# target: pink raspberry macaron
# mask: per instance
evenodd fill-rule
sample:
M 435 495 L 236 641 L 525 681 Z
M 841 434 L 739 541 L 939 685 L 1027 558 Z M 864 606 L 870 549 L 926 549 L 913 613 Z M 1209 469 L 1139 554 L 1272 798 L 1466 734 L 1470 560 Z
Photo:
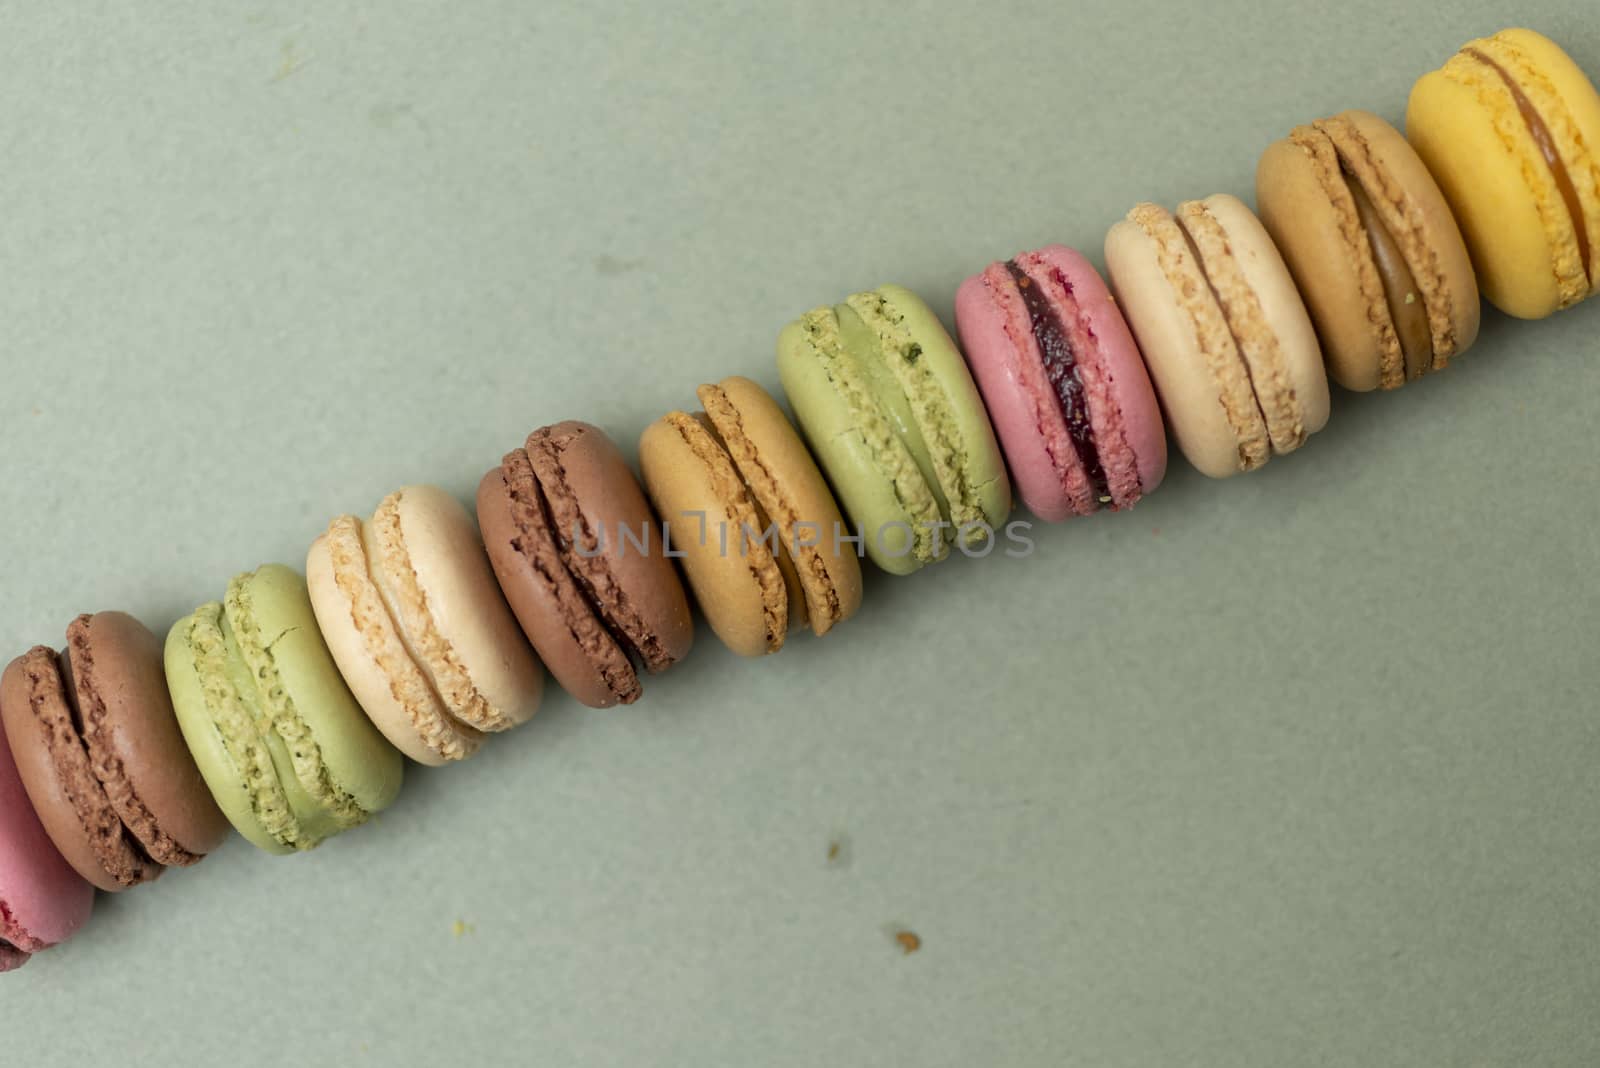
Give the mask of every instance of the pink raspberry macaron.
M 1023 503 L 1038 518 L 1051 523 L 1104 509 L 1125 510 L 1158 486 L 1166 470 L 1167 450 L 1160 409 L 1137 345 L 1101 276 L 1081 254 L 1064 246 L 1053 245 L 994 264 L 962 283 L 956 298 L 956 321 L 963 348 L 994 425 Z
M 48 836 L 29 801 L 4 732 L 0 730 L 0 973 L 25 965 L 30 955 L 68 939 L 88 921 L 94 902 L 93 888 L 68 865 Z

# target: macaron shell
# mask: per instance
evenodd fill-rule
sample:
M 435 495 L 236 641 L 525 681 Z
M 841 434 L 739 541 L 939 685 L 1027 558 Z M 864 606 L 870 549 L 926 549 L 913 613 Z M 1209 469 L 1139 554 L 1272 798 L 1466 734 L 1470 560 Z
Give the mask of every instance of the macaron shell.
M 908 389 L 907 395 L 921 424 L 924 439 L 949 441 L 955 450 L 954 462 L 975 513 L 969 522 L 981 522 L 996 530 L 1003 526 L 1011 510 L 1010 484 L 1003 457 L 981 397 L 964 358 L 942 322 L 916 294 L 901 286 L 891 284 L 878 287 L 877 291 L 902 318 L 905 327 L 922 350 L 916 366 L 937 389 L 928 397 Z M 940 482 L 954 512 L 957 499 L 954 486 Z M 961 517 L 953 516 L 959 527 Z
M 1434 72 L 1423 76 L 1412 89 L 1407 112 L 1407 136 L 1449 199 L 1468 244 L 1484 297 L 1506 314 L 1525 319 L 1544 318 L 1563 307 L 1562 289 L 1551 266 L 1558 256 L 1557 241 L 1547 232 L 1536 195 L 1530 191 L 1523 171 L 1535 149 L 1518 142 L 1505 117 L 1482 100 L 1479 91 Z
M 1260 308 L 1265 332 L 1276 339 L 1270 350 L 1279 358 L 1279 364 L 1270 370 L 1272 378 L 1284 381 L 1302 437 L 1322 430 L 1328 419 L 1331 400 L 1321 350 L 1310 318 L 1295 283 L 1277 248 L 1257 217 L 1237 197 L 1221 194 L 1205 198 L 1203 204 L 1225 233 L 1232 256 Z M 1262 393 L 1261 375 L 1252 367 L 1252 378 L 1259 398 Z
M 1198 263 L 1179 237 L 1165 250 L 1139 223 L 1124 218 L 1109 230 L 1104 251 L 1113 289 L 1141 349 L 1171 430 L 1187 460 L 1205 475 L 1222 478 L 1245 470 L 1242 438 L 1219 399 L 1219 384 L 1209 363 L 1190 305 L 1208 306 L 1219 320 L 1221 313 Z M 1267 448 L 1265 427 L 1250 428 L 1255 449 L 1264 456 Z M 1235 345 L 1229 334 L 1225 345 Z M 1231 361 L 1238 363 L 1236 347 Z
M 10 945 L 12 953 L 0 948 L 0 972 L 21 966 L 27 955 L 68 940 L 88 922 L 94 903 L 94 889 L 69 866 L 51 841 L 27 797 L 4 731 L 0 731 L 0 946 Z
M 1002 447 L 1020 498 L 1034 515 L 1049 523 L 1096 511 L 1106 503 L 1097 499 L 1070 432 L 1057 390 L 1049 378 L 1028 312 L 1007 266 L 997 263 L 962 283 L 956 297 L 956 316 L 963 347 Z M 1076 251 L 1054 244 L 1011 260 L 1045 295 L 1069 332 L 1069 342 L 1092 424 L 1095 449 L 1113 497 L 1126 506 L 1160 484 L 1166 465 L 1165 431 L 1146 368 L 1121 313 L 1097 271 Z
M 513 726 L 526 722 L 538 710 L 543 688 L 543 671 L 500 591 L 470 513 L 452 496 L 436 486 L 412 486 L 398 492 L 400 524 L 408 556 L 436 628 L 483 697 Z
M 1078 514 L 1048 445 L 1053 440 L 1070 447 L 1066 428 L 1055 399 L 1030 385 L 1024 356 L 1008 329 L 1009 318 L 980 273 L 965 280 L 957 290 L 955 312 L 961 343 L 987 408 L 1020 499 L 1033 515 L 1046 522 L 1059 522 Z
M 757 382 L 735 375 L 698 391 L 707 413 L 759 506 L 782 530 L 781 566 L 785 557 L 795 559 L 796 580 L 803 591 L 804 617 L 791 613 L 790 631 L 805 619 L 818 636 L 854 615 L 862 600 L 862 580 L 859 559 L 854 548 L 836 536 L 846 531 L 840 510 L 812 456 L 775 400 Z
M 501 588 L 522 629 L 557 682 L 579 702 L 600 709 L 636 700 L 642 689 L 627 653 L 618 645 L 564 563 L 549 523 L 533 471 L 525 452 L 517 450 L 481 479 L 476 498 L 478 519 L 489 558 Z
M 864 538 L 865 551 L 877 566 L 890 574 L 912 574 L 924 564 L 912 554 L 910 531 L 918 520 L 903 503 L 895 482 L 899 479 L 922 483 L 922 475 L 905 450 L 894 450 L 891 467 L 880 461 L 862 428 L 869 414 L 858 410 L 838 392 L 800 322 L 791 322 L 779 333 L 777 365 L 781 383 L 810 449 L 827 476 L 846 514 Z
M 427 766 L 438 766 L 473 755 L 480 746 L 484 735 L 454 719 L 444 707 L 425 674 L 406 649 L 372 576 L 360 536 L 360 521 L 353 516 L 336 518 L 328 531 L 316 538 L 308 552 L 306 569 L 308 591 L 323 638 L 353 696 L 379 731 L 405 756 Z M 334 537 L 340 542 L 340 552 L 359 558 L 359 567 L 353 559 L 344 583 L 357 583 L 353 590 L 343 587 L 335 558 Z
M 160 876 L 162 870 L 132 845 L 100 782 L 94 776 L 86 750 L 72 728 L 74 718 L 56 653 L 42 646 L 12 661 L 0 678 L 0 712 L 17 769 L 33 808 L 56 848 L 77 873 L 101 890 L 115 893 Z
M 1389 230 L 1406 251 L 1406 258 L 1424 296 L 1434 343 L 1434 370 L 1471 347 L 1477 337 L 1481 316 L 1481 301 L 1475 273 L 1462 234 L 1440 188 L 1415 150 L 1400 132 L 1383 119 L 1366 111 L 1352 110 L 1341 113 L 1334 121 L 1346 122 L 1364 144 L 1373 176 L 1362 175 L 1363 184 L 1382 187 L 1368 190 L 1386 218 Z
M 1059 244 L 1040 249 L 1039 257 L 1066 276 L 1096 342 L 1093 358 L 1098 359 L 1109 382 L 1109 397 L 1121 414 L 1122 437 L 1134 454 L 1139 474 L 1141 494 L 1149 494 L 1159 487 L 1164 477 L 1167 461 L 1166 433 L 1157 398 L 1141 353 L 1125 319 L 1102 276 L 1082 254 Z
M 1582 204 L 1591 253 L 1590 295 L 1600 289 L 1600 90 L 1579 65 L 1553 40 L 1527 28 L 1512 28 L 1494 35 L 1500 53 L 1509 59 L 1516 75 L 1519 71 L 1546 124 L 1550 126 Z
M 742 527 L 760 533 L 766 525 L 754 514 L 754 505 L 729 458 L 708 431 L 694 417 L 676 411 L 646 427 L 638 447 L 645 488 L 658 515 L 667 526 L 698 605 L 713 630 L 730 650 L 741 656 L 759 656 L 779 649 L 787 632 L 787 587 L 767 544 L 745 538 Z
M 694 627 L 687 596 L 672 562 L 661 543 L 661 527 L 629 465 L 610 438 L 600 428 L 573 420 L 538 429 L 528 438 L 527 451 L 550 509 L 550 517 L 559 537 L 571 541 L 575 529 L 594 535 L 604 531 L 601 549 L 590 559 L 578 559 L 575 564 L 596 570 L 585 579 L 605 615 L 636 645 L 651 672 L 661 672 L 688 654 L 693 644 Z M 620 536 L 623 528 L 646 539 L 647 551 L 639 551 Z M 590 540 L 584 550 L 592 553 L 596 545 Z
M 1257 164 L 1256 193 L 1259 216 L 1292 273 L 1318 333 L 1328 375 L 1346 389 L 1364 392 L 1378 389 L 1383 383 L 1385 341 L 1382 329 L 1390 320 L 1378 277 L 1352 204 L 1347 217 L 1331 200 L 1325 186 L 1324 167 L 1305 148 L 1286 138 L 1270 145 Z M 1337 180 L 1337 161 L 1327 163 L 1332 172 L 1326 180 Z M 1397 361 L 1399 340 L 1392 340 Z
M 123 823 L 157 861 L 167 865 L 192 863 L 221 845 L 231 829 L 198 771 L 178 727 L 163 671 L 161 641 L 138 620 L 121 612 L 102 612 L 76 621 L 68 631 L 70 663 L 81 708 L 92 691 L 105 710 L 97 728 L 91 729 L 87 709 L 83 712 L 85 743 Z M 188 856 L 174 855 L 173 847 Z
M 292 569 L 279 565 L 266 565 L 241 580 L 242 603 L 250 609 L 257 631 L 270 637 L 271 655 L 288 698 L 316 744 L 324 770 L 333 787 L 352 798 L 367 814 L 382 811 L 396 798 L 404 775 L 401 755 L 380 734 L 357 705 L 321 637 L 303 578 Z M 296 785 L 286 779 L 285 788 Z
M 1592 290 L 1592 281 L 1584 275 L 1571 215 L 1511 93 L 1494 69 L 1460 53 L 1438 70 L 1424 75 L 1411 89 L 1405 134 L 1442 189 L 1466 240 L 1484 297 L 1507 313 L 1520 318 L 1539 319 L 1582 299 Z M 1555 136 L 1562 111 L 1585 139 L 1600 132 L 1600 103 L 1591 84 L 1558 48 L 1526 30 L 1467 43 L 1495 57 L 1497 39 L 1545 70 L 1561 106 L 1536 105 Z M 1586 219 L 1595 256 L 1600 257 L 1600 194 L 1594 152 L 1590 149 L 1587 166 L 1567 167 L 1581 198 L 1589 199 L 1595 217 Z M 1566 147 L 1562 155 L 1580 159 L 1582 154 Z
M 188 635 L 196 617 L 191 615 L 177 621 L 169 632 L 164 645 L 164 669 L 176 716 L 187 747 L 214 800 L 231 825 L 247 840 L 266 853 L 282 855 L 294 852 L 293 847 L 279 840 L 263 823 L 256 813 L 253 793 L 244 772 L 228 750 L 208 706 L 205 688 Z

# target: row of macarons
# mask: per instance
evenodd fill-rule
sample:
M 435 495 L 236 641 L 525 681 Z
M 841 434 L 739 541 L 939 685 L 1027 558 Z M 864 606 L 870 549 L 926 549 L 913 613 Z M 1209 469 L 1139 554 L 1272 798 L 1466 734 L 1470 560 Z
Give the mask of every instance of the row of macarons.
M 777 369 L 794 421 L 759 383 L 737 376 L 698 389 L 699 410 L 667 413 L 639 439 L 639 475 L 603 430 L 577 421 L 539 428 L 482 478 L 473 511 L 435 486 L 409 486 L 386 497 L 370 517 L 338 516 L 312 542 L 303 571 L 272 564 L 234 578 L 223 597 L 173 625 L 164 643 L 138 620 L 116 611 L 78 617 L 61 651 L 40 645 L 9 664 L 0 688 L 0 970 L 68 936 L 88 919 L 93 889 L 120 891 L 201 859 L 234 829 L 270 853 L 302 851 L 382 810 L 399 792 L 405 756 L 431 766 L 469 758 L 492 735 L 528 721 L 540 703 L 545 669 L 578 701 L 597 708 L 636 701 L 643 679 L 687 655 L 693 636 L 690 593 L 719 639 L 743 656 L 774 653 L 795 630 L 826 634 L 861 604 L 861 555 L 900 575 L 961 551 L 987 552 L 1011 517 L 1012 491 L 1042 521 L 1130 507 L 1163 480 L 1169 433 L 1194 467 L 1217 478 L 1252 469 L 1303 444 L 1328 419 L 1329 378 L 1351 390 L 1392 389 L 1443 367 L 1475 340 L 1480 290 L 1507 313 L 1534 318 L 1578 302 L 1600 285 L 1600 95 L 1557 45 L 1527 30 L 1510 30 L 1472 43 L 1415 86 L 1405 136 L 1375 115 L 1353 111 L 1298 127 L 1264 153 L 1257 171 L 1256 210 L 1225 194 L 1166 208 L 1141 203 L 1111 229 L 1104 246 L 1109 284 L 1083 255 L 1057 244 L 992 264 L 962 284 L 954 301 L 958 343 L 917 295 L 891 284 L 807 312 L 780 333 Z

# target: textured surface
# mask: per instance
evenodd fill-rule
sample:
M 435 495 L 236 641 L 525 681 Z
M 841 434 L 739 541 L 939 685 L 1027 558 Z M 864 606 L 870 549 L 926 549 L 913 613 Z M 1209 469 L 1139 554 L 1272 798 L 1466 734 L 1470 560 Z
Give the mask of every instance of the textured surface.
M 1050 523 L 1111 507 L 1130 508 L 1144 492 L 1157 489 L 1166 465 L 1165 429 L 1142 357 L 1102 277 L 1081 254 L 1058 244 L 993 263 L 961 284 L 953 302 L 961 341 L 1022 504 L 1035 516 Z
M 1468 42 L 1438 70 L 1425 74 L 1412 90 L 1406 116 L 1406 134 L 1432 170 L 1458 217 L 1480 277 L 1484 297 L 1508 314 L 1537 319 L 1586 298 L 1594 289 L 1588 272 L 1595 269 L 1595 248 L 1600 242 L 1600 100 L 1594 85 L 1595 71 L 1580 53 L 1568 56 L 1537 35 L 1514 31 Z M 1538 128 L 1561 163 L 1561 178 L 1533 132 Z
M 54 846 L 31 807 L 4 734 L 0 730 L 0 811 L 7 815 L 0 823 L 0 973 L 20 967 L 30 959 L 28 954 L 39 952 L 71 937 L 90 917 L 95 899 L 94 888 L 73 871 Z
M 862 612 L 823 641 L 795 634 L 782 655 L 744 663 L 708 635 L 633 706 L 592 713 L 552 690 L 537 717 L 460 768 L 412 770 L 382 818 L 301 857 L 268 857 L 235 837 L 202 865 L 112 899 L 73 941 L 2 977 L 8 1064 L 280 1063 L 287 1039 L 308 1065 L 507 1063 L 638 1066 L 1399 1066 L 1600 1064 L 1600 763 L 1595 398 L 1600 395 L 1600 300 L 1533 324 L 1489 313 L 1471 354 L 1396 394 L 1336 395 L 1330 425 L 1296 453 L 1219 484 L 1174 461 L 1161 488 L 1132 510 L 1035 530 L 1032 558 L 953 559 L 904 580 L 870 574 Z M 488 3 L 213 4 L 137 2 L 93 23 L 39 3 L 0 11 L 9 152 L 2 170 L 6 389 L 0 395 L 4 656 L 14 656 L 88 606 L 122 606 L 160 630 L 259 560 L 297 561 L 334 514 L 366 512 L 394 486 L 435 480 L 460 497 L 535 425 L 584 417 L 626 442 L 700 384 L 741 372 L 774 389 L 773 337 L 801 309 L 895 278 L 947 319 L 957 284 L 995 259 L 1057 240 L 1090 253 L 1133 203 L 1249 190 L 1262 148 L 1304 119 L 1362 106 L 1398 123 L 1414 77 L 1512 18 L 1545 28 L 1600 72 L 1600 41 L 1587 0 L 1411 6 L 1358 0 L 1269 20 L 1258 3 L 1047 5 L 901 13 L 858 4 L 732 6 Z
M 725 645 L 739 655 L 758 656 L 780 650 L 789 629 L 788 594 L 772 545 L 760 535 L 767 525 L 728 453 L 697 416 L 675 410 L 652 423 L 640 438 L 638 452 L 643 483 L 659 519 L 667 528 L 700 613 Z

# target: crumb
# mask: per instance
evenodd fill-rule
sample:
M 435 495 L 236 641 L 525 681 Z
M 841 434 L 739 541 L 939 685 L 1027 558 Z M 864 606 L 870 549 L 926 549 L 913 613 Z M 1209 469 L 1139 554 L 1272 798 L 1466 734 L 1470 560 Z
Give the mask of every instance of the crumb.
M 1151 530 L 1152 536 L 1160 536 L 1160 527 L 1153 527 Z
M 851 845 L 849 837 L 842 833 L 834 835 L 828 842 L 825 857 L 825 863 L 828 868 L 839 869 L 848 867 L 851 861 Z
M 607 254 L 602 254 L 594 258 L 593 265 L 596 272 L 602 276 L 613 277 L 641 270 L 646 266 L 646 261 L 641 258 L 629 258 L 619 257 Z
M 466 922 L 458 919 L 452 926 L 452 930 L 455 937 L 459 939 L 475 931 L 475 925 Z
M 36 417 L 42 416 L 43 413 L 40 407 L 36 406 L 32 408 L 32 415 Z
M 271 84 L 281 82 L 301 70 L 311 61 L 311 57 L 299 53 L 296 41 L 292 38 L 284 41 L 280 51 L 280 64 L 276 73 L 270 80 Z
M 922 940 L 916 933 L 907 929 L 901 929 L 895 933 L 894 938 L 904 954 L 908 956 L 919 951 L 922 946 Z
M 1415 292 L 1407 292 L 1404 303 L 1409 306 L 1415 303 L 1417 298 Z

